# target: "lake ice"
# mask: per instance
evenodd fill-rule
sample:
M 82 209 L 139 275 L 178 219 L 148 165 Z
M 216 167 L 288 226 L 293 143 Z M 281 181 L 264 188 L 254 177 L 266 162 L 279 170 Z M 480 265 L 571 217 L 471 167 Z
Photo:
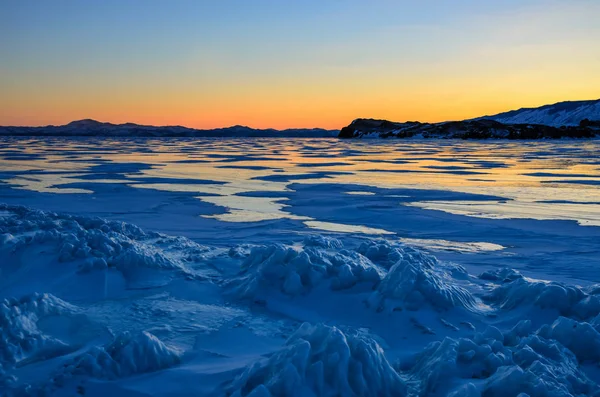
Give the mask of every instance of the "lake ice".
M 0 151 L 0 389 L 4 395 L 184 395 L 283 396 L 351 395 L 513 396 L 576 396 L 600 394 L 600 143 L 596 141 L 341 141 L 334 139 L 156 139 L 1 138 Z

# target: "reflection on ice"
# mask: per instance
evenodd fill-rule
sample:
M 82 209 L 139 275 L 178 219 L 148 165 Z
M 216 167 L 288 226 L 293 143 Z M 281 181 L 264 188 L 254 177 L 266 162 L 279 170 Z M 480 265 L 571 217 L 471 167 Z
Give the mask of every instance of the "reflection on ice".
M 406 203 L 406 205 L 433 210 L 437 210 L 455 214 L 482 218 L 495 219 L 516 219 L 520 218 L 527 219 L 550 220 L 576 220 L 581 226 L 600 226 L 600 212 L 594 212 L 591 207 L 597 207 L 597 205 L 569 203 L 534 203 L 511 201 L 506 202 L 488 201 L 425 201 L 421 202 Z
M 351 225 L 337 223 L 316 221 L 305 221 L 304 224 L 311 228 L 324 231 L 344 233 L 359 233 L 371 235 L 380 235 L 393 234 L 395 233 L 380 229 L 363 226 Z
M 400 241 L 406 244 L 410 245 L 435 251 L 452 251 L 468 253 L 476 253 L 490 251 L 499 251 L 505 249 L 502 245 L 486 242 L 465 242 L 451 241 L 439 239 L 425 239 L 401 238 Z
M 421 189 L 491 195 L 507 199 L 505 201 L 466 203 L 439 201 L 435 203 L 426 202 L 418 197 L 395 194 L 398 199 L 410 199 L 412 206 L 483 218 L 573 219 L 583 225 L 598 225 L 600 216 L 600 200 L 598 159 L 598 141 L 474 142 L 412 141 L 342 141 L 335 139 L 297 139 L 293 140 L 269 139 L 86 139 L 49 139 L 3 138 L 10 142 L 0 149 L 2 165 L 0 180 L 17 188 L 48 193 L 89 193 L 94 191 L 94 184 L 105 183 L 124 184 L 139 189 L 197 193 L 198 199 L 225 208 L 225 215 L 220 209 L 212 215 L 217 219 L 237 222 L 273 219 L 308 219 L 297 214 L 293 207 L 284 210 L 278 193 L 293 193 L 292 184 L 323 184 L 354 185 L 345 192 L 348 196 L 364 196 L 365 202 L 374 205 L 393 196 L 376 194 L 360 188 Z
M 233 222 L 254 222 L 266 220 L 283 219 L 305 220 L 310 218 L 293 215 L 283 210 L 287 205 L 280 203 L 286 198 L 254 197 L 250 197 L 231 195 L 229 196 L 214 196 L 202 197 L 202 200 L 219 206 L 223 206 L 227 208 L 227 212 L 223 214 L 209 215 L 204 216 L 208 218 L 214 218 L 222 221 Z

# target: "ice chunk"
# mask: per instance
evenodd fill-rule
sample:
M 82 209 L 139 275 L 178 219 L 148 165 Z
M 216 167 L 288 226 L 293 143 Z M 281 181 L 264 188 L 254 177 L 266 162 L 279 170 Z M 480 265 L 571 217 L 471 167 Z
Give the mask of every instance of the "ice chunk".
M 380 346 L 373 340 L 363 335 L 347 335 L 337 328 L 324 325 L 312 325 L 305 323 L 290 337 L 283 348 L 268 358 L 249 367 L 228 386 L 228 393 L 241 396 L 334 396 L 407 396 L 407 388 L 396 371 L 389 364 Z
M 514 269 L 505 267 L 505 268 L 487 271 L 478 276 L 483 280 L 494 281 L 503 283 L 510 282 L 523 277 L 519 272 Z
M 129 376 L 136 374 L 155 371 L 173 366 L 180 362 L 181 352 L 175 348 L 167 346 L 155 336 L 146 331 L 135 334 L 125 332 L 116 336 L 111 343 L 103 347 L 94 347 L 64 365 L 64 369 L 58 374 L 54 376 L 54 382 L 60 384 L 65 377 L 76 375 L 86 375 L 102 379 L 114 379 Z
M 543 309 L 552 309 L 557 311 L 563 316 L 574 317 L 585 320 L 597 315 L 600 313 L 600 303 L 595 296 L 588 295 L 581 289 L 575 286 L 570 286 L 555 282 L 547 282 L 530 280 L 525 278 L 520 278 L 513 281 L 501 285 L 497 287 L 484 297 L 484 300 L 491 304 L 496 305 L 505 310 L 510 310 L 532 304 Z
M 402 251 L 398 245 L 395 245 L 385 240 L 366 240 L 358 247 L 357 252 L 358 252 L 384 268 L 389 269 L 402 258 Z
M 43 353 L 47 358 L 63 352 L 69 347 L 66 343 L 43 333 L 38 329 L 37 324 L 41 318 L 53 315 L 69 314 L 77 312 L 77 308 L 49 294 L 39 294 L 35 293 L 18 299 L 14 298 L 3 300 L 0 304 L 0 364 L 14 365 L 24 360 L 30 359 Z
M 547 339 L 555 339 L 574 353 L 580 362 L 587 361 L 600 362 L 600 334 L 590 323 L 580 322 L 564 317 L 560 317 L 550 326 L 544 325 L 537 333 Z
M 343 243 L 339 240 L 335 238 L 317 234 L 312 234 L 314 235 L 309 235 L 305 237 L 303 242 L 305 247 L 318 247 L 328 249 L 343 249 Z
M 556 396 L 595 395 L 600 389 L 581 369 L 575 354 L 556 341 L 543 337 L 545 327 L 536 334 L 525 336 L 529 323 L 523 322 L 506 334 L 518 334 L 523 335 L 517 345 L 508 346 L 494 339 L 501 336 L 492 328 L 472 339 L 456 339 L 447 338 L 440 342 L 433 342 L 420 353 L 410 360 L 400 365 L 412 382 L 418 383 L 420 395 L 445 395 L 454 389 L 466 379 L 486 379 L 485 384 L 478 383 L 483 396 L 518 396 L 521 392 L 531 396 Z M 462 386 L 454 391 L 454 395 L 461 395 L 460 391 L 473 396 L 473 386 Z M 578 347 L 583 346 L 587 343 L 595 344 L 595 338 L 583 337 Z M 561 323 L 572 328 L 571 320 L 566 319 Z M 568 344 L 573 345 L 573 340 L 568 338 Z M 559 330 L 562 325 L 554 328 Z
M 313 288 L 326 280 L 332 289 L 347 289 L 360 282 L 376 283 L 385 275 L 384 270 L 373 264 L 370 260 L 356 252 L 347 250 L 336 252 L 314 247 L 295 247 L 277 244 L 266 246 L 255 246 L 242 264 L 240 273 L 229 285 L 236 295 L 241 298 L 254 298 L 271 289 L 277 290 L 289 295 L 296 295 L 308 292 Z
M 57 214 L 49 212 L 37 211 L 23 207 L 0 205 L 0 210 L 8 211 L 18 216 L 0 218 L 1 248 L 13 254 L 28 247 L 45 246 L 46 259 L 55 257 L 57 262 L 68 263 L 73 262 L 78 265 L 77 272 L 84 273 L 113 267 L 122 272 L 130 285 L 134 285 L 145 271 L 168 271 L 188 276 L 202 276 L 202 270 L 193 270 L 187 265 L 191 262 L 202 262 L 211 249 L 193 242 L 183 237 L 171 237 L 158 233 L 146 232 L 136 226 L 120 222 L 108 221 L 98 218 Z M 4 272 L 7 278 L 11 273 Z
M 402 259 L 396 263 L 369 298 L 368 304 L 382 311 L 386 306 L 392 310 L 400 304 L 404 306 L 409 310 L 416 310 L 427 304 L 437 309 L 450 309 L 456 307 L 463 307 L 476 312 L 478 304 L 476 299 L 465 289 L 459 286 L 449 273 L 432 257 L 423 253 L 413 250 L 402 252 Z

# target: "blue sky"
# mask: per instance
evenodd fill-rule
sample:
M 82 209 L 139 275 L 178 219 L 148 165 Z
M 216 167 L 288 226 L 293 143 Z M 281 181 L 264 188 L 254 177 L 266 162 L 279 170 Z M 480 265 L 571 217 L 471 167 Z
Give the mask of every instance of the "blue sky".
M 600 23 L 600 2 L 588 0 L 556 1 L 313 1 L 131 1 L 24 1 L 1 1 L 0 82 L 0 124 L 42 124 L 67 122 L 76 118 L 91 117 L 115 122 L 127 121 L 207 127 L 234 124 L 277 127 L 322 125 L 332 127 L 359 116 L 438 121 L 465 117 L 562 100 L 600 97 Z

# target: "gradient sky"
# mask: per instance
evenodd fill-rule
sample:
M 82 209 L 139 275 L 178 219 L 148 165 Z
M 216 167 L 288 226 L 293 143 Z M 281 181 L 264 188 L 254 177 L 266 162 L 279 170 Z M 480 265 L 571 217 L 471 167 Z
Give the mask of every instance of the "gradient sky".
M 92 1 L 70 0 L 1 0 L 0 9 L 0 125 L 34 125 L 63 124 L 76 119 L 89 118 L 105 121 L 212 128 L 240 124 L 255 127 L 313 127 L 340 128 L 358 117 L 429 121 L 460 119 L 565 100 L 600 98 L 600 0 L 543 1 L 539 0 L 370 0 L 189 0 L 112 0 Z

